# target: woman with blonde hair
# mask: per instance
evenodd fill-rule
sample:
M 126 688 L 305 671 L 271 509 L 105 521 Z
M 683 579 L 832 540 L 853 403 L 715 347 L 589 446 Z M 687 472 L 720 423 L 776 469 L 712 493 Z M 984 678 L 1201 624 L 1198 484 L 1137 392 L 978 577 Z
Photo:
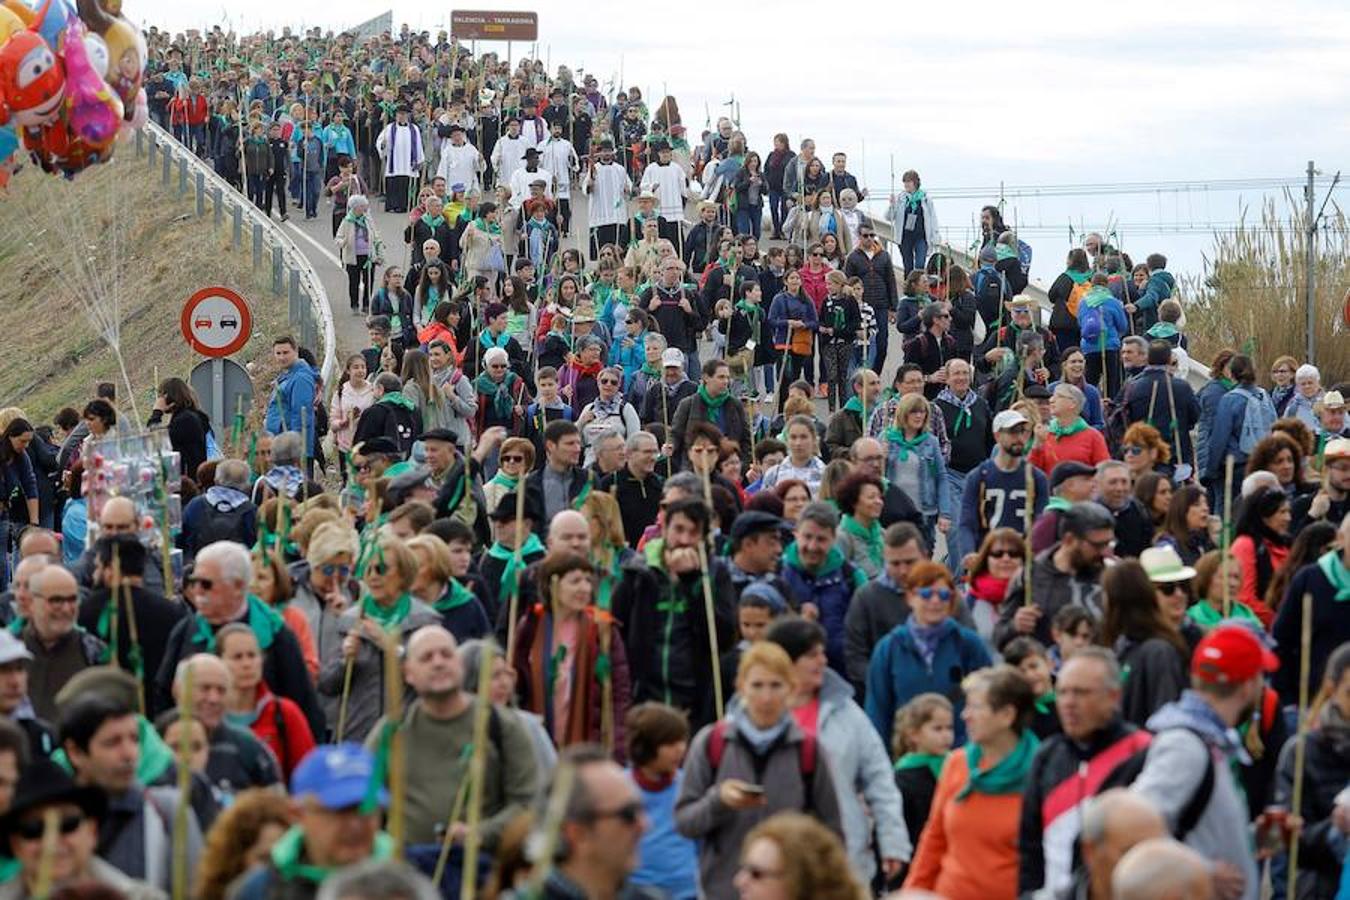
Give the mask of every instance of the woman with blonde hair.
M 289 799 L 283 794 L 264 788 L 254 788 L 238 793 L 230 806 L 222 812 L 206 835 L 196 879 L 198 900 L 223 900 L 238 877 L 255 865 L 268 861 L 272 845 L 291 827 L 292 810 Z
M 864 900 L 871 895 L 850 871 L 848 857 L 837 835 L 812 817 L 795 812 L 782 812 L 764 821 L 747 835 L 741 851 L 741 864 L 732 882 L 744 900 L 767 900 L 772 897 L 784 900 Z
M 910 497 L 924 517 L 924 535 L 929 547 L 935 546 L 935 530 L 947 533 L 954 517 L 954 507 L 946 467 L 939 442 L 929 426 L 930 407 L 923 393 L 905 395 L 897 404 L 894 419 L 883 435 L 887 449 L 886 476 Z

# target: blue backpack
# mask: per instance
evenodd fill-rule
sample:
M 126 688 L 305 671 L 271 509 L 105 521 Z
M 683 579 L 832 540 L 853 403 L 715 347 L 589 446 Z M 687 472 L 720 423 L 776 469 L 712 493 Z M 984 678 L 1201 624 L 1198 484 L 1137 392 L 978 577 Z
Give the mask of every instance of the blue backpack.
M 1085 304 L 1080 304 L 1078 311 L 1078 320 L 1081 339 L 1084 345 L 1099 344 L 1104 348 L 1105 332 L 1101 306 L 1092 306 Z
M 1276 419 L 1276 415 L 1273 404 L 1269 400 L 1262 388 L 1255 387 L 1251 389 L 1243 388 L 1234 388 L 1234 393 L 1242 394 L 1245 398 L 1245 408 L 1239 435 L 1239 452 L 1245 457 L 1250 456 L 1259 441 L 1271 433 L 1272 427 Z

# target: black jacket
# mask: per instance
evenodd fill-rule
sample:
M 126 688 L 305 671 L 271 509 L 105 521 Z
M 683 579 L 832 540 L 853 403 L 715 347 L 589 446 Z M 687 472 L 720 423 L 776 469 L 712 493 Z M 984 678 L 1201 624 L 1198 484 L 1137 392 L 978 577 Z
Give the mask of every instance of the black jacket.
M 652 317 L 656 328 L 667 340 L 668 346 L 688 353 L 695 350 L 699 333 L 705 325 L 704 314 L 701 309 L 701 302 L 692 288 L 682 284 L 670 290 L 659 284 L 648 288 L 640 293 L 638 305 Z M 688 299 L 690 311 L 686 311 L 680 304 L 680 299 Z M 660 305 L 653 309 L 651 305 L 654 299 L 660 299 Z
M 686 462 L 687 438 L 689 426 L 698 421 L 706 421 L 718 426 L 724 437 L 740 444 L 741 458 L 747 460 L 752 458 L 752 448 L 751 431 L 744 406 L 733 397 L 724 402 L 720 408 L 720 422 L 700 396 L 695 393 L 680 402 L 673 414 L 670 440 L 676 465 L 683 468 Z
M 200 410 L 174 410 L 170 417 L 168 427 L 171 447 L 181 455 L 181 473 L 196 480 L 198 468 L 207 459 L 206 434 L 212 430 L 209 418 Z M 162 410 L 154 410 L 149 418 L 147 426 L 152 428 L 162 423 L 163 415 Z
M 153 678 L 161 668 L 169 639 L 174 629 L 190 613 L 186 604 L 166 600 L 162 593 L 143 586 L 129 587 L 130 605 L 125 599 L 118 605 L 116 636 L 112 633 L 110 613 L 107 627 L 100 628 L 101 620 L 109 604 L 110 592 L 107 587 L 96 586 L 82 599 L 78 619 L 79 626 L 96 635 L 111 647 L 116 645 L 119 668 L 135 673 L 133 650 L 138 644 L 145 678 Z M 130 635 L 133 616 L 137 640 L 134 644 Z
M 884 311 L 893 311 L 897 308 L 898 296 L 894 266 L 886 250 L 881 250 L 869 258 L 861 248 L 856 248 L 845 259 L 844 272 L 847 276 L 861 278 L 863 287 L 863 299 L 877 309 Z M 882 318 L 878 315 L 878 327 L 883 324 Z
M 663 481 L 654 471 L 639 481 L 625 465 L 599 482 L 598 488 L 611 494 L 617 502 L 620 510 L 627 544 L 635 548 L 645 529 L 656 521 L 659 510 Z
M 642 423 L 660 422 L 667 425 L 674 421 L 674 416 L 682 401 L 696 392 L 697 384 L 690 380 L 686 379 L 669 389 L 663 380 L 658 380 L 652 383 L 643 399 L 639 413 Z M 666 394 L 666 399 L 663 407 L 662 394 L 663 390 Z
M 1136 557 L 1145 549 L 1152 545 L 1154 526 L 1148 514 L 1136 498 L 1129 496 L 1124 506 L 1119 509 L 1109 509 L 1115 519 L 1116 555 L 1121 558 Z
M 1163 366 L 1149 366 L 1125 390 L 1125 402 L 1128 407 L 1128 419 L 1131 423 L 1144 421 L 1156 428 L 1171 448 L 1173 464 L 1190 463 L 1194 461 L 1191 434 L 1200 416 L 1200 405 L 1190 385 L 1182 378 L 1170 377 Z M 1175 416 L 1173 412 L 1173 400 L 1176 407 Z
M 934 400 L 943 414 L 944 425 L 950 442 L 949 469 L 962 474 L 967 473 L 988 458 L 994 443 L 992 428 L 993 414 L 984 398 L 977 396 L 969 409 L 969 421 L 959 407 L 943 399 Z
M 945 334 L 939 339 L 929 329 L 924 329 L 915 336 L 906 340 L 903 345 L 905 358 L 905 362 L 919 365 L 926 377 L 943 368 L 947 361 L 957 356 L 958 349 L 956 340 L 951 334 Z M 926 382 L 924 386 L 924 396 L 930 401 L 934 400 L 944 387 L 941 383 Z
M 708 264 L 717 258 L 720 237 L 725 227 L 714 222 L 711 226 L 701 221 L 692 227 L 684 241 L 684 261 L 692 274 L 701 274 Z

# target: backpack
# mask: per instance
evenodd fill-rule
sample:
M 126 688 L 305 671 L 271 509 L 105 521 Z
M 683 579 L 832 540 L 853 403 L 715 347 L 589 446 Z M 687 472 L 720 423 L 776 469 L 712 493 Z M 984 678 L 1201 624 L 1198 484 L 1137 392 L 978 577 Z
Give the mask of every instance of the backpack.
M 1239 451 L 1244 457 L 1250 455 L 1257 444 L 1271 432 L 1275 419 L 1273 407 L 1262 392 L 1260 396 L 1244 388 L 1235 388 L 1234 393 L 1242 393 L 1246 397 L 1244 414 L 1239 435 Z
M 1199 784 L 1179 813 L 1172 835 L 1176 840 L 1183 841 L 1196 826 L 1212 798 L 1216 778 L 1213 754 L 1205 741 L 1206 768 Z M 1120 763 L 1100 785 L 1098 794 L 1115 787 L 1125 787 L 1133 784 L 1143 769 L 1149 748 L 1145 746 Z M 1182 730 L 1190 731 L 1203 741 L 1203 737 L 1193 729 L 1181 726 Z M 1154 740 L 1164 732 L 1157 732 Z
M 214 431 L 208 428 L 205 433 L 206 460 L 209 461 L 219 460 L 223 458 L 223 454 L 214 435 Z
M 1082 298 L 1091 290 L 1092 286 L 1090 279 L 1080 284 L 1076 283 L 1073 286 L 1066 300 L 1066 307 L 1070 315 L 1077 316 Z
M 1017 256 L 1024 275 L 1029 275 L 1033 252 L 1031 246 L 1025 242 L 1019 239 L 1017 242 Z
M 256 507 L 252 502 L 247 500 L 232 509 L 227 509 L 211 504 L 203 498 L 210 511 L 202 520 L 201 525 L 193 532 L 192 539 L 197 547 L 204 547 L 211 543 L 224 540 L 243 543 L 244 523 L 248 515 L 256 513 Z
M 814 778 L 818 754 L 817 741 L 814 735 L 803 734 L 803 739 L 799 746 L 798 760 L 800 773 L 803 779 L 803 792 L 806 806 L 810 804 L 813 796 Z M 721 719 L 714 724 L 706 746 L 707 757 L 715 781 L 724 757 L 728 730 L 731 723 L 726 719 Z
M 1094 306 L 1078 307 L 1074 312 L 1078 318 L 1081 340 L 1086 342 L 1104 347 L 1105 330 L 1102 312 L 1102 306 Z M 1069 302 L 1073 302 L 1073 294 Z
M 407 458 L 411 453 L 415 438 L 419 430 L 413 412 L 401 407 L 395 407 L 391 405 L 387 419 L 386 436 L 392 439 L 397 445 L 403 457 Z

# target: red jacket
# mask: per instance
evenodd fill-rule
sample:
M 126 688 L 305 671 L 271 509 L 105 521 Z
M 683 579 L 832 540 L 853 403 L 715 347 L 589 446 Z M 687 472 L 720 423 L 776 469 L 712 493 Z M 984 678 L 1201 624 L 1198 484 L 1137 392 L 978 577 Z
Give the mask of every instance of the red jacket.
M 1105 440 L 1100 432 L 1092 427 L 1088 427 L 1072 435 L 1061 437 L 1050 435 L 1042 442 L 1038 442 L 1030 454 L 1030 461 L 1048 475 L 1058 463 L 1072 460 L 1095 466 L 1110 456 Z
M 315 747 L 315 740 L 305 715 L 293 701 L 273 694 L 264 682 L 260 682 L 257 688 L 255 708 L 255 718 L 250 727 L 254 735 L 269 747 L 280 763 L 287 781 L 297 764 Z
M 204 124 L 207 119 L 208 111 L 206 98 L 201 93 L 187 97 L 175 97 L 169 102 L 170 125 L 187 124 L 191 126 Z
M 1271 628 L 1276 614 L 1258 593 L 1258 562 L 1256 556 L 1256 545 L 1251 536 L 1243 535 L 1234 539 L 1230 549 L 1231 554 L 1237 561 L 1242 574 L 1241 586 L 1237 599 L 1248 606 L 1260 620 L 1267 630 Z M 1264 547 L 1269 556 L 1270 568 L 1272 573 L 1279 569 L 1289 556 L 1289 548 L 1267 540 L 1263 540 Z

